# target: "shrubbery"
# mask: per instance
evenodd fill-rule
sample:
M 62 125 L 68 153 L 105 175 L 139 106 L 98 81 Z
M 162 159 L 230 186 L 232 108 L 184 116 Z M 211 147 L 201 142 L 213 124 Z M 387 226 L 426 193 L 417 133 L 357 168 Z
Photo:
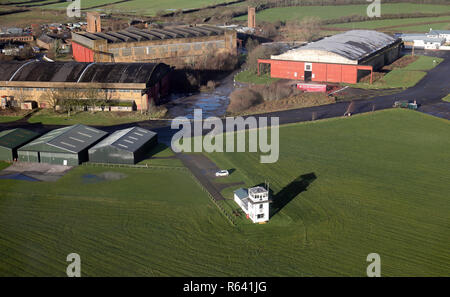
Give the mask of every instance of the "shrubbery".
M 257 92 L 247 88 L 243 89 L 239 89 L 234 91 L 230 96 L 230 103 L 227 109 L 228 112 L 234 113 L 241 112 L 246 110 L 252 106 L 262 103 L 263 99 L 261 95 Z

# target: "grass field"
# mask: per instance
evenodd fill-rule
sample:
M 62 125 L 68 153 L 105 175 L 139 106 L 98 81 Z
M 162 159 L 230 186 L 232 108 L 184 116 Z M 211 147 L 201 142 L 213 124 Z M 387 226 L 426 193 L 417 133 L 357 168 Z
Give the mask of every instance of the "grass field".
M 163 1 L 133 0 L 116 4 L 113 3 L 119 1 L 107 0 L 86 0 L 82 1 L 82 8 L 88 8 L 103 5 L 95 10 L 127 13 L 131 13 L 141 15 L 154 15 L 160 11 L 166 11 L 168 12 L 183 9 L 199 8 L 215 4 L 229 2 L 233 0 L 192 0 L 188 1 L 182 0 L 167 0 Z M 67 3 L 57 3 L 55 4 L 46 5 L 42 8 L 49 9 L 64 9 L 67 7 Z M 112 3 L 111 5 L 107 5 L 108 3 Z
M 334 28 L 332 27 L 351 29 L 378 29 L 385 28 L 391 31 L 411 31 L 420 32 L 424 33 L 429 31 L 430 28 L 437 29 L 445 29 L 449 24 L 450 20 L 450 16 L 441 16 L 443 17 L 421 18 L 393 19 L 381 20 L 368 21 L 362 22 L 356 22 L 337 24 L 333 24 L 325 26 L 326 27 Z M 441 23 L 431 23 L 433 22 L 443 22 Z
M 444 60 L 440 58 L 425 56 L 420 56 L 419 59 L 403 68 L 396 68 L 388 73 L 382 78 L 372 84 L 365 82 L 360 82 L 351 86 L 360 88 L 373 89 L 401 88 L 407 88 L 411 87 L 415 85 L 426 75 L 426 71 L 431 70 Z
M 269 74 L 262 74 L 259 76 L 251 71 L 249 70 L 244 70 L 235 75 L 235 80 L 239 82 L 245 83 L 256 84 L 270 84 L 279 80 L 278 78 L 271 78 Z
M 293 20 L 295 19 L 300 20 L 307 16 L 315 16 L 321 18 L 322 20 L 335 19 L 346 16 L 357 15 L 366 15 L 367 5 L 343 5 L 341 6 L 315 6 L 293 7 L 284 7 L 268 9 L 258 12 L 256 16 L 257 20 L 271 22 Z M 382 4 L 381 14 L 413 13 L 418 12 L 427 13 L 437 13 L 450 12 L 450 6 L 446 5 L 430 5 L 403 3 L 397 3 L 393 4 Z M 238 20 L 247 20 L 247 15 L 235 18 Z
M 285 126 L 280 129 L 280 161 L 273 164 L 260 164 L 258 153 L 216 153 L 209 155 L 221 168 L 236 168 L 235 172 L 222 182 L 243 180 L 249 186 L 268 180 L 275 194 L 299 176 L 314 173 L 316 179 L 265 225 L 242 224 L 232 227 L 185 170 L 165 169 L 118 169 L 81 166 L 74 169 L 57 182 L 52 183 L 0 180 L 0 275 L 49 275 L 64 276 L 67 265 L 66 256 L 74 252 L 81 254 L 81 276 L 125 275 L 130 276 L 256 276 L 365 275 L 367 253 L 378 252 L 382 258 L 382 276 L 449 275 L 449 206 L 447 194 L 450 190 L 449 163 L 441 161 L 448 159 L 450 141 L 448 137 L 449 122 L 413 111 L 392 110 L 342 119 L 335 119 Z M 121 180 L 102 180 L 86 177 L 99 176 L 106 171 L 122 174 Z M 172 154 L 163 150 L 162 156 Z

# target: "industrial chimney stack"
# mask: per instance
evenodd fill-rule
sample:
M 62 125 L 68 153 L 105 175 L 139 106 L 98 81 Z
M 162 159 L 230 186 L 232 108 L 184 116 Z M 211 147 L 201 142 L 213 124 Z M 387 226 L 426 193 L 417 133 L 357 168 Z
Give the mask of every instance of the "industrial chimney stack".
M 99 13 L 97 12 L 87 12 L 87 32 L 92 33 L 102 32 L 101 31 L 101 18 Z
M 256 15 L 256 11 L 255 7 L 248 7 L 248 27 L 253 28 L 257 27 L 256 26 L 256 18 L 255 13 Z

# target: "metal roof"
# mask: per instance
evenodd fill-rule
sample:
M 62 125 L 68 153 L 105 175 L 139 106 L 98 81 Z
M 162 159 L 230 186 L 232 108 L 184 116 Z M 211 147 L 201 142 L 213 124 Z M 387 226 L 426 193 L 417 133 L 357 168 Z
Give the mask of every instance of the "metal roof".
M 429 30 L 431 31 L 427 34 L 434 35 L 439 35 L 450 34 L 450 30 Z
M 301 60 L 302 52 L 311 51 L 317 51 L 333 53 L 343 57 L 348 60 L 357 61 L 374 53 L 390 45 L 395 43 L 397 39 L 383 33 L 371 30 L 353 30 L 343 33 L 334 35 L 323 39 L 289 51 L 278 56 L 272 56 L 272 59 L 276 59 L 285 55 L 297 56 Z
M 9 61 L 0 63 L 0 81 L 64 82 L 99 83 L 149 83 L 157 72 L 167 72 L 171 69 L 168 65 L 161 63 L 93 63 L 71 62 L 55 62 L 33 61 L 23 62 Z
M 7 130 L 0 132 L 0 146 L 3 147 L 12 149 L 17 148 L 39 136 L 39 134 L 35 132 L 27 130 L 21 128 L 17 128 L 15 129 Z
M 429 43 L 436 42 L 442 43 L 446 40 L 445 38 L 433 37 L 429 37 L 428 34 L 399 34 L 398 37 L 405 41 L 409 42 L 417 40 L 422 40 L 425 42 L 431 42 Z
M 120 31 L 110 31 L 98 33 L 77 32 L 72 34 L 78 34 L 92 40 L 105 40 L 109 43 L 136 42 L 152 40 L 160 40 L 176 38 L 184 38 L 198 36 L 209 36 L 223 34 L 225 29 L 210 25 L 201 25 L 199 26 L 179 26 L 167 27 L 160 29 L 141 29 L 132 26 Z
M 78 124 L 54 130 L 47 133 L 26 145 L 19 149 L 21 151 L 40 151 L 63 152 L 78 153 L 89 147 L 105 136 L 108 133 L 85 125 Z
M 107 137 L 90 149 L 90 150 L 94 151 L 101 148 L 108 146 L 113 146 L 119 149 L 131 152 L 135 152 L 150 140 L 157 135 L 157 133 L 138 127 L 134 127 L 130 128 L 116 131 Z

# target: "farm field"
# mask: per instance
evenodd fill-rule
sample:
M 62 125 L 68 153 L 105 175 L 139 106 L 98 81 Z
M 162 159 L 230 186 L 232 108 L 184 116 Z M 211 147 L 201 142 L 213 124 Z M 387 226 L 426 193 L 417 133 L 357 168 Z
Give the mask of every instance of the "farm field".
M 273 164 L 259 164 L 259 155 L 254 153 L 215 153 L 207 155 L 221 167 L 237 169 L 222 182 L 244 181 L 248 187 L 268 180 L 275 195 L 299 176 L 313 176 L 305 190 L 294 197 L 267 225 L 256 225 L 244 223 L 233 228 L 185 170 L 171 169 L 137 169 L 79 166 L 54 183 L 0 180 L 0 276 L 65 275 L 67 254 L 75 252 L 80 253 L 82 276 L 301 276 L 330 276 L 365 275 L 367 253 L 378 252 L 382 259 L 382 276 L 448 275 L 450 270 L 449 249 L 449 203 L 445 193 L 449 192 L 449 165 L 441 160 L 448 159 L 450 141 L 447 136 L 450 122 L 412 111 L 391 110 L 341 119 L 335 119 L 284 126 L 280 130 L 280 160 Z M 170 152 L 163 149 L 159 156 L 171 156 Z M 227 188 L 224 192 L 231 196 L 232 189 Z
M 233 0 L 223 0 L 219 1 L 211 0 L 193 0 L 189 1 L 181 0 L 150 1 L 146 0 L 132 0 L 115 4 L 113 3 L 119 1 L 107 0 L 86 0 L 82 2 L 82 8 L 88 8 L 100 5 L 106 5 L 95 9 L 101 11 L 116 11 L 124 13 L 131 13 L 141 15 L 154 15 L 160 11 L 165 11 L 169 12 L 173 10 L 184 9 L 198 8 L 219 3 L 231 2 Z M 64 9 L 68 6 L 66 3 L 55 3 L 57 4 L 46 5 L 45 9 Z M 111 3 L 111 6 L 106 4 Z
M 300 20 L 307 16 L 315 16 L 321 18 L 322 20 L 335 19 L 346 16 L 357 15 L 366 15 L 367 5 L 343 5 L 341 6 L 314 6 L 292 7 L 284 7 L 267 9 L 259 12 L 256 15 L 256 19 L 260 21 L 267 21 L 269 22 L 295 20 L 294 19 Z M 382 14 L 413 13 L 417 12 L 424 13 L 439 13 L 450 12 L 450 6 L 446 5 L 430 5 L 420 4 L 398 3 L 392 4 L 382 4 Z M 247 20 L 247 15 L 235 18 L 238 20 Z
M 357 29 L 385 29 L 391 31 L 400 31 L 419 32 L 423 33 L 428 32 L 430 28 L 437 29 L 445 29 L 449 24 L 450 20 L 450 16 L 441 16 L 443 17 L 421 18 L 393 19 L 379 20 L 372 21 L 356 22 L 337 24 L 333 24 L 325 26 L 325 28 L 334 28 Z M 441 22 L 443 23 L 436 23 Z

